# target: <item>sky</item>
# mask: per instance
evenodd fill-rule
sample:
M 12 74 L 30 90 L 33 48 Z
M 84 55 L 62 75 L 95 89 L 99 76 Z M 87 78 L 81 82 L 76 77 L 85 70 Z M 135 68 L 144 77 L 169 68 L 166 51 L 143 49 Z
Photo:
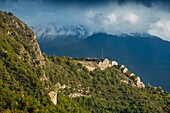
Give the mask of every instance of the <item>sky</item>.
M 141 33 L 148 33 L 160 37 L 165 40 L 170 41 L 170 1 L 166 0 L 0 0 L 0 10 L 5 11 L 9 11 L 13 13 L 17 17 L 23 21 L 30 26 L 36 27 L 39 26 L 44 26 L 50 23 L 54 23 L 58 26 L 71 25 L 77 25 L 81 24 L 89 28 L 91 31 L 95 32 L 103 30 L 108 33 L 111 34 L 132 33 L 136 32 Z

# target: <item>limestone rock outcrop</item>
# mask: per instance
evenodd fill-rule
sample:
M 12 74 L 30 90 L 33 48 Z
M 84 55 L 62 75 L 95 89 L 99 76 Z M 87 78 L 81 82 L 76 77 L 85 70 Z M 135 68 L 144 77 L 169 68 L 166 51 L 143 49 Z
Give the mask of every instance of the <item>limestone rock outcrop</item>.
M 51 91 L 50 93 L 49 91 L 49 95 L 50 97 L 52 102 L 56 105 L 57 103 L 57 92 Z
M 106 58 L 103 62 L 99 62 L 99 64 L 98 64 L 101 69 L 101 70 L 105 70 L 107 68 L 112 66 L 109 60 L 107 59 Z
M 140 78 L 135 75 L 136 74 L 130 72 L 126 66 L 118 64 L 119 63 L 115 61 L 111 61 L 107 59 L 102 60 L 100 59 L 89 59 L 88 57 L 87 61 L 84 57 L 84 59 L 78 59 L 80 60 L 79 63 L 80 63 L 84 66 L 90 71 L 92 71 L 98 68 L 101 68 L 99 69 L 104 70 L 110 67 L 114 67 L 121 71 L 124 77 L 125 76 L 129 79 L 125 80 L 127 79 L 123 80 L 120 81 L 127 84 L 132 84 L 130 85 L 135 86 L 141 88 L 145 88 L 145 87 L 144 83 L 140 80 Z
M 143 82 L 141 82 L 140 77 L 138 77 L 134 80 L 136 81 L 136 86 L 140 88 L 145 88 L 145 86 Z
M 108 59 L 104 59 L 106 60 L 99 62 L 99 64 L 98 64 L 100 69 L 103 70 L 104 70 L 109 67 L 111 67 L 119 64 L 117 63 L 119 62 L 113 61 L 109 61 Z
M 82 97 L 82 96 L 86 97 L 90 97 L 90 95 L 85 95 L 81 93 L 76 93 L 78 92 L 69 94 L 70 99 L 71 98 Z
M 58 83 L 54 86 L 54 89 L 53 90 L 49 92 L 49 96 L 50 96 L 52 102 L 56 105 L 57 103 L 57 95 L 60 89 L 65 89 L 66 87 L 66 85 L 65 84 L 61 85 L 62 84 Z

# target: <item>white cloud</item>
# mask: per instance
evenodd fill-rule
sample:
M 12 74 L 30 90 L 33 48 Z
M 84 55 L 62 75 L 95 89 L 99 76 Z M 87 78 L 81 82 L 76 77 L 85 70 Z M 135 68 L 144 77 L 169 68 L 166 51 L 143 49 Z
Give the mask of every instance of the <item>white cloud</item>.
M 36 5 L 34 0 L 27 3 L 23 1 L 16 4 L 15 2 L 10 4 L 7 4 L 2 6 L 2 10 L 11 11 L 18 17 L 25 22 L 31 26 L 43 25 L 44 24 L 45 25 L 49 23 L 54 22 L 59 26 L 66 25 L 74 25 L 81 24 L 86 26 L 93 31 L 99 31 L 102 29 L 108 33 L 112 34 L 127 33 L 134 32 L 145 33 L 147 32 L 153 35 L 155 35 L 161 37 L 166 40 L 170 40 L 170 24 L 168 20 L 170 20 L 170 13 L 160 9 L 160 7 L 156 6 L 151 7 L 149 8 L 143 5 L 139 4 L 127 4 L 129 3 L 122 5 L 115 4 L 109 3 L 111 4 L 100 6 L 86 7 L 66 6 L 49 6 L 46 4 L 41 4 L 38 1 Z
M 148 31 L 149 34 L 161 37 L 162 39 L 170 41 L 170 20 L 163 20 L 163 19 L 159 21 L 151 25 L 150 24 L 150 29 Z
M 149 26 L 151 23 L 155 23 L 157 20 L 158 22 L 157 18 L 154 13 L 153 13 L 155 9 L 151 8 L 148 8 L 142 5 L 136 5 L 128 4 L 123 6 L 115 5 L 111 5 L 98 8 L 93 8 L 89 10 L 84 10 L 86 11 L 86 15 L 84 18 L 84 23 L 88 23 L 87 26 L 96 31 L 97 30 L 103 28 L 107 33 L 114 34 L 124 33 L 137 32 L 145 33 L 148 32 Z M 146 12 L 149 14 L 148 16 L 146 13 Z M 136 10 L 137 9 L 139 10 Z
M 117 16 L 113 13 L 112 13 L 107 16 L 109 17 L 107 17 L 110 24 L 114 24 L 117 20 Z
M 130 14 L 126 14 L 123 19 L 126 21 L 130 22 L 132 24 L 136 24 L 137 23 L 139 18 L 138 17 L 137 15 L 133 13 L 128 13 Z

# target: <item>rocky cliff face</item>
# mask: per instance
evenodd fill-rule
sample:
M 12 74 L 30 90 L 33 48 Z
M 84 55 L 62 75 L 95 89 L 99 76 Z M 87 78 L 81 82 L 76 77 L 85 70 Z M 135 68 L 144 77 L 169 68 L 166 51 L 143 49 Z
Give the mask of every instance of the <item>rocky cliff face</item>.
M 20 44 L 21 44 L 20 50 L 18 50 L 18 54 L 21 58 L 23 60 L 29 62 L 27 63 L 32 62 L 36 64 L 36 65 L 42 67 L 44 64 L 44 57 L 43 57 L 38 44 L 37 42 L 35 33 L 30 29 L 29 28 L 26 24 L 22 22 L 14 16 L 12 15 L 14 14 L 10 13 L 4 12 L 6 13 L 0 12 L 0 18 L 3 24 L 2 27 L 4 27 L 4 32 L 5 30 L 6 34 L 13 37 L 15 41 L 16 41 Z M 28 59 L 25 58 L 27 57 Z

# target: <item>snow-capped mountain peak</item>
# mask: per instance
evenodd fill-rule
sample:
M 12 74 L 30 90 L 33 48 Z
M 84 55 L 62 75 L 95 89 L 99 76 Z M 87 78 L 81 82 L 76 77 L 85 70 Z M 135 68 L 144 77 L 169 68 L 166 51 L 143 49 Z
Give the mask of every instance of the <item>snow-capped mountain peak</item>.
M 37 39 L 44 38 L 48 37 L 48 38 L 52 39 L 56 38 L 60 38 L 64 37 L 63 38 L 71 36 L 73 36 L 80 39 L 88 37 L 90 34 L 89 29 L 86 27 L 82 25 L 78 25 L 74 26 L 70 25 L 58 27 L 55 23 L 52 23 L 48 24 L 48 25 L 44 27 L 34 28 L 32 29 L 36 32 L 37 38 Z

